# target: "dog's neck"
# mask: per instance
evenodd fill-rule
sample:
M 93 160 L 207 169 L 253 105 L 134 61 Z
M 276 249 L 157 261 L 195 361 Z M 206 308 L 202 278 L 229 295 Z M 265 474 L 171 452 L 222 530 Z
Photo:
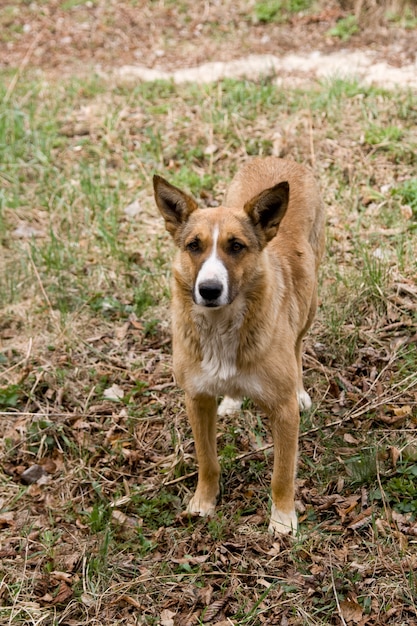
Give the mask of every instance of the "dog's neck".
M 218 309 L 213 309 L 194 306 L 192 315 L 198 335 L 201 355 L 201 367 L 207 376 L 226 380 L 236 375 L 237 371 L 237 359 L 240 342 L 240 333 L 246 310 L 242 303 L 235 300 L 232 304 Z

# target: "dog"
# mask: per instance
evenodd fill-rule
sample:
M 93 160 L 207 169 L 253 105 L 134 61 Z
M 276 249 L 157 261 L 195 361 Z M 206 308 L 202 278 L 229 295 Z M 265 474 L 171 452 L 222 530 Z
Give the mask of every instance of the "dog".
M 300 410 L 311 408 L 311 400 L 302 383 L 302 339 L 312 323 L 317 307 L 317 275 L 324 248 L 325 213 L 318 187 L 311 171 L 294 161 L 272 157 L 250 159 L 233 178 L 222 206 L 201 209 L 193 198 L 157 175 L 153 179 L 156 204 L 178 249 L 173 265 L 172 300 L 173 365 L 176 382 L 185 390 L 185 403 L 193 433 L 199 470 L 196 490 L 188 506 L 188 512 L 205 516 L 214 514 L 219 488 L 220 467 L 216 447 L 217 398 L 225 396 L 219 412 L 229 412 L 243 396 L 249 397 L 269 416 L 274 444 L 274 460 L 271 484 L 272 502 L 269 531 L 274 535 L 298 532 L 294 499 Z

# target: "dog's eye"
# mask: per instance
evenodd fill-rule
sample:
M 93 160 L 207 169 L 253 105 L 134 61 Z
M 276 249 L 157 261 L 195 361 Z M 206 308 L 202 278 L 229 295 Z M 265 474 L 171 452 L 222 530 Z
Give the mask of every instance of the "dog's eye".
M 186 245 L 186 249 L 191 252 L 198 252 L 200 249 L 200 242 L 198 239 L 194 239 Z
M 236 240 L 235 240 L 230 243 L 230 247 L 229 248 L 231 253 L 238 253 L 242 251 L 245 247 L 246 246 L 242 243 Z

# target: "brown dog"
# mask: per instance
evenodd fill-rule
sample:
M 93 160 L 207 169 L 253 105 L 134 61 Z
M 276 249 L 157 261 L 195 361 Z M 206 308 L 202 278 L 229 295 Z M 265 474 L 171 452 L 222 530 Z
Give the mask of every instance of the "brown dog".
M 299 408 L 310 408 L 311 401 L 302 384 L 302 338 L 312 323 L 317 303 L 317 273 L 324 246 L 324 211 L 318 188 L 310 171 L 295 162 L 270 157 L 254 159 L 245 164 L 232 181 L 222 207 L 199 209 L 195 200 L 160 177 L 153 177 L 156 203 L 179 250 L 173 268 L 173 290 L 172 299 L 174 371 L 177 381 L 185 389 L 186 405 L 194 436 L 199 469 L 197 489 L 188 506 L 190 512 L 205 515 L 213 514 L 219 490 L 220 469 L 217 457 L 216 436 L 217 396 L 226 396 L 222 406 L 224 411 L 235 404 L 231 400 L 249 396 L 269 415 L 274 443 L 274 465 L 272 479 L 272 506 L 269 530 L 273 533 L 297 532 L 297 519 L 294 506 L 294 486 L 298 444 Z

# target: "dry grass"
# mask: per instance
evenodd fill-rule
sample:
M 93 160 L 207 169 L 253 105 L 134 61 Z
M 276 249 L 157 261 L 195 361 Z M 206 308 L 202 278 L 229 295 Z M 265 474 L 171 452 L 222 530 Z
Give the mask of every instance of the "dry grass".
M 416 314 L 417 310 L 415 221 L 417 211 L 415 94 L 368 88 L 338 78 L 311 89 L 282 91 L 272 80 L 256 83 L 229 81 L 205 87 L 144 84 L 132 89 L 100 79 L 64 79 L 51 84 L 23 71 L 6 99 L 7 80 L 0 112 L 0 136 L 3 189 L 0 194 L 0 403 L 0 624 L 129 624 L 188 625 L 416 624 L 416 402 Z M 169 321 L 169 283 L 172 246 L 154 209 L 150 181 L 155 170 L 190 190 L 204 203 L 218 202 L 235 169 L 248 155 L 274 153 L 293 157 L 315 168 L 328 210 L 328 246 L 321 276 L 321 300 L 318 318 L 306 342 L 306 383 L 314 399 L 314 411 L 302 417 L 298 482 L 299 537 L 273 542 L 266 533 L 272 441 L 262 415 L 249 401 L 237 418 L 219 420 L 219 441 L 222 457 L 222 493 L 216 517 L 210 520 L 190 519 L 181 512 L 195 485 L 196 471 L 193 443 L 180 392 L 172 381 Z M 37 465 L 38 479 L 27 485 L 24 471 Z

